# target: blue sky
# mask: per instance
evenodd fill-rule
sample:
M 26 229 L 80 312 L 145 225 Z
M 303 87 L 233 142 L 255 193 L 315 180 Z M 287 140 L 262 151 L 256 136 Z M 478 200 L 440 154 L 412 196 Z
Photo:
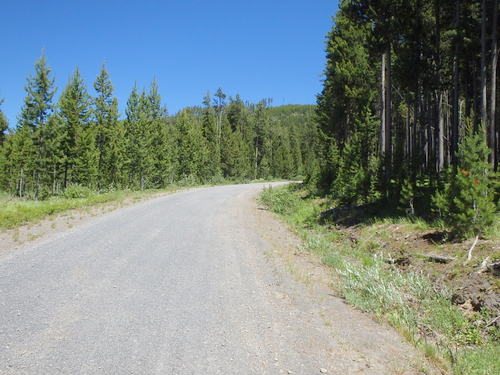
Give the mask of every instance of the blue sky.
M 324 41 L 338 6 L 337 0 L 285 0 L 211 1 L 191 0 L 93 1 L 18 0 L 2 3 L 2 20 L 0 27 L 2 38 L 2 67 L 0 71 L 0 97 L 5 99 L 2 108 L 14 127 L 25 94 L 24 88 L 28 74 L 34 71 L 33 66 L 44 48 L 60 94 L 72 72 L 78 66 L 92 95 L 92 84 L 103 62 L 107 64 L 119 101 L 122 114 L 128 95 L 135 82 L 139 88 L 148 87 L 153 78 L 157 79 L 162 97 L 170 113 L 174 113 L 184 106 L 200 104 L 206 91 L 214 93 L 219 86 L 229 95 L 240 94 L 244 100 L 257 101 L 263 98 L 273 98 L 273 105 L 315 103 L 315 95 L 321 90 L 321 74 L 324 64 Z

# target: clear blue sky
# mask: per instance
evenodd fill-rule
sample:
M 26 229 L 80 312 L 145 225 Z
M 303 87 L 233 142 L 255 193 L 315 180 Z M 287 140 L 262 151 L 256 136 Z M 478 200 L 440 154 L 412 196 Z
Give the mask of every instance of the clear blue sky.
M 60 94 L 72 72 L 79 67 L 89 90 L 93 94 L 92 84 L 103 62 L 107 64 L 119 101 L 122 114 L 128 95 L 135 82 L 139 88 L 148 87 L 154 76 L 158 80 L 162 97 L 170 113 L 174 113 L 184 106 L 198 105 L 207 91 L 214 93 L 219 86 L 229 95 L 240 94 L 244 100 L 254 101 L 271 97 L 274 105 L 315 103 L 315 95 L 321 90 L 321 75 L 324 65 L 324 41 L 338 6 L 338 0 L 274 0 L 222 1 L 180 0 L 94 1 L 19 0 L 3 2 L 0 29 L 2 37 L 2 59 L 0 73 L 0 98 L 6 99 L 2 107 L 13 127 L 23 101 L 26 78 L 44 48 Z

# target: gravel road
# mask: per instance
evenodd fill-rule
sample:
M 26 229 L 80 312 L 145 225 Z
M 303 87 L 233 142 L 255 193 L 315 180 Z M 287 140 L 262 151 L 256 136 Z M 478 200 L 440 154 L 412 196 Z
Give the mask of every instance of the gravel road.
M 270 242 L 262 237 L 249 221 L 257 209 L 253 200 L 263 184 L 251 184 L 194 189 L 157 198 L 106 214 L 70 230 L 48 236 L 2 255 L 0 259 L 0 374 L 280 374 L 359 373 L 415 373 L 407 365 L 416 359 L 396 334 L 347 307 L 335 307 L 339 319 L 353 319 L 339 322 L 337 332 L 324 324 L 324 313 L 312 305 L 307 288 L 279 271 L 269 255 Z M 331 303 L 343 303 L 332 299 Z

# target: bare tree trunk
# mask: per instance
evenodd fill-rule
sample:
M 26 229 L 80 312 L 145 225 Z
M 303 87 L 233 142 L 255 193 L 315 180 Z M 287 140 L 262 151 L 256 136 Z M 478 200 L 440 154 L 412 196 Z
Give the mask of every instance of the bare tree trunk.
M 384 162 L 386 147 L 386 137 L 385 133 L 386 127 L 386 61 L 387 57 L 385 52 L 382 54 L 381 69 L 381 116 L 380 114 L 381 120 L 381 129 L 380 150 L 381 160 L 383 164 Z
M 440 92 L 438 102 L 438 121 L 439 125 L 438 134 L 438 172 L 444 171 L 444 163 L 445 159 L 444 148 L 444 129 L 443 106 L 443 94 Z
M 451 161 L 452 165 L 457 165 L 458 138 L 459 132 L 459 124 L 460 120 L 459 115 L 459 89 L 460 91 L 459 82 L 459 61 L 458 61 L 460 41 L 459 33 L 460 33 L 459 29 L 460 5 L 460 0 L 456 0 L 455 11 L 455 27 L 457 35 L 455 42 L 454 54 L 453 71 L 453 120 L 451 132 Z
M 68 176 L 68 164 L 66 161 L 65 165 L 64 174 L 64 180 L 63 184 L 64 190 L 67 186 Z
M 257 179 L 258 169 L 258 143 L 256 140 L 255 145 L 255 155 L 254 172 L 254 178 Z
M 24 182 L 24 171 L 25 170 L 21 169 L 20 174 L 19 187 L 18 192 L 19 190 L 19 196 L 21 197 L 23 196 Z
M 411 156 L 411 137 L 410 112 L 410 108 L 411 107 L 407 106 L 405 116 L 405 126 L 404 130 L 405 146 L 404 156 L 405 160 L 410 160 Z
M 491 60 L 491 81 L 490 104 L 490 126 L 489 141 L 491 149 L 491 163 L 494 170 L 496 171 L 498 162 L 497 157 L 496 128 L 496 75 L 498 59 L 497 31 L 498 11 L 498 0 L 494 0 L 493 5 L 492 35 Z
M 391 46 L 389 45 L 387 50 L 386 73 L 386 92 L 385 90 L 386 98 L 385 103 L 386 107 L 385 114 L 386 118 L 385 123 L 386 128 L 385 131 L 385 138 L 386 136 L 385 144 L 386 148 L 385 153 L 387 160 L 387 175 L 389 179 L 391 175 L 392 151 L 392 136 L 391 132 L 392 128 L 392 93 L 391 60 Z
M 486 65 L 486 0 L 482 0 L 481 5 L 482 10 L 481 11 L 481 100 L 480 104 L 481 124 L 485 132 L 485 136 L 487 133 L 487 88 Z
M 449 92 L 446 92 L 445 99 L 445 106 L 444 104 L 445 112 L 445 136 L 446 134 L 445 143 L 445 166 L 448 167 L 451 162 L 451 139 L 452 133 L 451 135 L 452 130 L 451 119 L 451 107 L 449 102 L 450 96 Z
M 381 70 L 381 137 L 380 150 L 381 158 L 384 168 L 384 183 L 387 190 L 387 182 L 389 181 L 391 173 L 391 122 L 392 118 L 391 107 L 391 98 L 392 94 L 391 83 L 391 48 L 389 44 L 387 49 L 382 53 Z

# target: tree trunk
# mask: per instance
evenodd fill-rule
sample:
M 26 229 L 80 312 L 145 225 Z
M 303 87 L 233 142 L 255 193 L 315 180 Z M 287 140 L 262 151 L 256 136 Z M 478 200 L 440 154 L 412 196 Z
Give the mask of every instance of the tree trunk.
M 455 29 L 457 34 L 455 42 L 454 54 L 453 71 L 453 120 L 451 132 L 451 161 L 452 165 L 457 165 L 458 140 L 459 130 L 459 124 L 460 120 L 459 115 L 459 89 L 460 91 L 459 82 L 459 62 L 458 60 L 460 44 L 460 32 L 459 26 L 460 18 L 460 0 L 456 0 L 455 7 Z
M 19 192 L 19 196 L 21 197 L 23 196 L 24 180 L 24 169 L 21 169 L 20 174 L 19 186 L 18 190 Z
M 256 140 L 255 145 L 255 155 L 254 172 L 254 178 L 257 179 L 258 175 L 258 143 Z
M 382 54 L 381 69 L 381 115 L 380 113 L 381 121 L 381 129 L 380 150 L 381 160 L 383 164 L 385 159 L 386 143 L 386 137 L 385 133 L 386 127 L 386 61 L 387 57 L 385 52 Z M 385 163 L 384 166 L 384 173 L 385 171 Z
M 481 5 L 481 70 L 481 87 L 480 85 L 481 93 L 480 111 L 481 117 L 481 125 L 484 131 L 486 136 L 487 132 L 487 88 L 486 65 L 486 0 L 482 0 Z
M 443 107 L 443 98 L 441 78 L 441 67 L 442 63 L 441 58 L 441 38 L 440 40 L 441 32 L 441 12 L 440 1 L 435 1 L 435 18 L 436 38 L 435 42 L 436 56 L 436 74 L 437 90 L 435 98 L 436 102 L 435 102 L 437 126 L 434 136 L 436 138 L 436 142 L 432 142 L 434 151 L 435 170 L 439 173 L 444 169 L 444 130 Z M 430 124 L 435 124 L 435 121 Z
M 386 107 L 385 114 L 386 118 L 385 123 L 385 138 L 386 136 L 385 144 L 386 148 L 385 152 L 387 163 L 386 161 L 387 169 L 387 176 L 389 179 L 391 175 L 392 155 L 392 136 L 391 132 L 392 128 L 392 90 L 391 67 L 391 46 L 389 45 L 387 50 L 386 73 L 386 92 L 385 90 L 386 98 L 385 103 Z
M 440 92 L 438 100 L 438 121 L 439 125 L 438 134 L 438 153 L 439 153 L 438 157 L 439 161 L 438 162 L 438 173 L 444 170 L 445 161 L 444 138 L 444 129 L 443 106 L 443 94 Z
M 498 0 L 494 0 L 493 5 L 492 35 L 491 60 L 491 81 L 490 104 L 490 125 L 489 140 L 491 151 L 491 163 L 494 170 L 496 171 L 498 162 L 497 157 L 496 130 L 496 75 L 498 59 L 497 31 L 498 11 Z
M 66 161 L 65 163 L 64 176 L 64 180 L 63 184 L 64 190 L 67 186 L 68 174 L 68 164 Z

